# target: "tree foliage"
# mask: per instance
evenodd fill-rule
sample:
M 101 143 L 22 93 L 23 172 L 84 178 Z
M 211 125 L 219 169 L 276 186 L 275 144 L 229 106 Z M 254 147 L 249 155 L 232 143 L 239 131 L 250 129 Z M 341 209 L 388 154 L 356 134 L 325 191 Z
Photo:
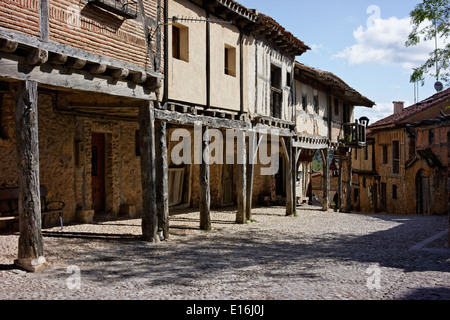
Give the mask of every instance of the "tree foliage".
M 437 78 L 450 84 L 450 43 L 447 41 L 450 35 L 450 0 L 423 0 L 423 2 L 417 5 L 410 14 L 413 28 L 405 45 L 409 47 L 417 45 L 423 41 L 440 39 L 444 40 L 445 46 L 441 48 L 438 48 L 430 53 L 430 58 L 421 66 L 417 68 L 411 76 L 411 82 L 416 82 L 421 81 L 424 85 L 424 75 L 427 74 Z

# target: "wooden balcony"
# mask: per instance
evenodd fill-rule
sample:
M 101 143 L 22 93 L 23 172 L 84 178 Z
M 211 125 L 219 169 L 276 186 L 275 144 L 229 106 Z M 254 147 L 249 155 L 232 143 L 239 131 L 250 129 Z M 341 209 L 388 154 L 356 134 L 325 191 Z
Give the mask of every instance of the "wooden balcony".
M 353 123 L 345 123 L 341 125 L 341 129 L 339 137 L 339 142 L 342 147 L 349 148 L 366 148 L 366 125 L 361 123 L 357 120 Z
M 133 19 L 137 17 L 137 0 L 88 0 L 89 4 L 99 7 L 107 11 L 109 11 L 126 18 L 130 18 Z

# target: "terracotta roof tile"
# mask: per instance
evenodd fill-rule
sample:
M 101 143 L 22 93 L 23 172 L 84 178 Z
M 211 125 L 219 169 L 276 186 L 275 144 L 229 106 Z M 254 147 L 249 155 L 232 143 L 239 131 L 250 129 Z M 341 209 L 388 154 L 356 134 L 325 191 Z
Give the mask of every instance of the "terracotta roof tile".
M 411 117 L 449 99 L 450 99 L 450 88 L 449 88 L 426 99 L 418 103 L 404 109 L 400 112 L 389 116 L 385 118 L 380 120 L 369 126 L 369 128 L 374 129 L 374 128 L 389 125 L 395 125 L 401 122 L 406 120 Z

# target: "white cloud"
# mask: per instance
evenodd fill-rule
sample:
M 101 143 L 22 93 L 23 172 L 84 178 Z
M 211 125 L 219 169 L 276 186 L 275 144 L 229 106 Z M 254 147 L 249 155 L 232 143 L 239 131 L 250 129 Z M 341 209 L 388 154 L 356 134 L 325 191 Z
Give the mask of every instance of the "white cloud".
M 312 44 L 311 46 L 310 44 L 311 52 L 312 52 L 316 55 L 320 56 L 321 54 L 321 50 L 323 49 L 323 45 L 321 44 Z
M 347 47 L 342 51 L 334 55 L 333 58 L 339 58 L 344 59 L 351 65 L 369 64 L 392 65 L 398 65 L 410 70 L 413 68 L 423 64 L 429 57 L 429 53 L 434 50 L 434 41 L 429 41 L 416 46 L 406 47 L 405 43 L 412 28 L 409 17 L 401 19 L 394 17 L 386 19 L 374 19 L 372 24 L 368 28 L 358 27 L 353 33 L 356 44 Z

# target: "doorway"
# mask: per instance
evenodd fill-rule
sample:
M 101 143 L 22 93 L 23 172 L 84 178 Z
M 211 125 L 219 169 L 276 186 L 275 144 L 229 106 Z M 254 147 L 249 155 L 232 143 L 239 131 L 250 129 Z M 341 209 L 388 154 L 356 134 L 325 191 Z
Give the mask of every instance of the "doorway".
M 104 212 L 106 207 L 106 200 L 105 177 L 105 134 L 101 133 L 92 133 L 92 139 L 91 144 L 92 154 L 91 163 L 92 167 L 91 172 L 92 201 L 93 210 L 97 213 L 100 212 Z
M 416 187 L 417 203 L 416 201 L 417 207 L 417 214 L 421 214 L 424 215 L 429 214 L 430 208 L 430 197 L 429 178 L 422 169 L 417 175 L 416 180 Z

